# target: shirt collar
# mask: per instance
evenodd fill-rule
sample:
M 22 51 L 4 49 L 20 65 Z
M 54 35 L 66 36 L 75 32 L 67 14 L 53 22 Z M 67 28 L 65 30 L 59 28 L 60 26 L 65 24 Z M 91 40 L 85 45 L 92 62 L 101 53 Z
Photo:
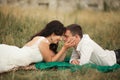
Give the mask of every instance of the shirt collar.
M 80 51 L 80 48 L 85 40 L 86 39 L 90 38 L 89 37 L 89 35 L 88 34 L 84 34 L 80 41 L 79 42 L 77 46 L 76 51 Z

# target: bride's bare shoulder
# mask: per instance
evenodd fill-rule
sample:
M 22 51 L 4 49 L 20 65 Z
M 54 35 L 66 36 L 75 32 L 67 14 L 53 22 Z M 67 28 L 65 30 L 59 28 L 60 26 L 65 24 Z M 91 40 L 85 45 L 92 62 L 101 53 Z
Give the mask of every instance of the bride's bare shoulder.
M 35 43 L 40 39 L 42 39 L 42 37 L 38 36 L 34 37 L 31 41 L 27 42 L 24 46 L 31 46 Z M 44 41 L 44 40 L 43 39 L 43 41 Z

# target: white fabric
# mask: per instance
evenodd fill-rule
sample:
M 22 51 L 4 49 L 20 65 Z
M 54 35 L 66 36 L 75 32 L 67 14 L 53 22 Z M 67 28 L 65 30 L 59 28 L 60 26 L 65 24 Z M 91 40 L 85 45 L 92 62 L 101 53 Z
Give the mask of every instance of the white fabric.
M 21 48 L 14 46 L 4 44 L 0 44 L 0 73 L 3 72 L 7 71 L 15 67 L 20 66 L 25 66 L 35 62 L 38 62 L 43 60 L 43 58 L 40 51 L 39 50 L 38 46 L 40 43 L 44 38 L 45 37 L 40 37 L 37 42 L 33 45 L 29 47 L 25 46 Z
M 71 56 L 70 62 L 70 64 L 73 59 L 78 59 L 80 61 L 80 65 L 82 65 L 88 63 L 94 63 L 98 65 L 106 65 L 110 66 L 115 64 L 116 62 L 116 56 L 114 51 L 106 50 L 105 50 L 102 48 L 95 42 L 88 36 L 90 35 L 84 34 L 83 37 L 79 43 L 76 49 L 74 49 Z

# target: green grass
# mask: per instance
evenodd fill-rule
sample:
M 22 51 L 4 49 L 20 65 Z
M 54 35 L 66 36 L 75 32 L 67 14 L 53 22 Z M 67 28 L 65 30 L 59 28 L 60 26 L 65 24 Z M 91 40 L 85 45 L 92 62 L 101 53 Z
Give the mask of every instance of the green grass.
M 21 47 L 29 40 L 31 36 L 42 29 L 48 22 L 52 20 L 57 19 L 64 23 L 65 25 L 66 26 L 73 23 L 77 23 L 81 25 L 83 29 L 83 32 L 89 34 L 91 38 L 95 41 L 105 49 L 116 49 L 120 48 L 120 19 L 120 12 L 106 12 L 86 11 L 76 11 L 71 13 L 67 13 L 56 11 L 52 11 L 36 8 L 24 8 L 16 7 L 2 6 L 4 7 L 0 7 L 0 43 L 3 43 L 11 45 L 15 45 Z M 39 71 L 41 70 L 33 71 L 28 71 L 20 70 L 15 72 L 13 71 L 7 73 L 1 74 L 0 75 L 0 80 L 119 80 L 120 78 L 119 73 L 120 75 L 120 70 L 112 71 L 114 72 L 104 73 L 100 72 L 94 69 L 87 69 L 89 70 L 83 69 L 85 70 L 82 70 L 74 72 L 70 72 L 70 70 L 64 70 L 60 71 L 54 70 Z M 67 52 L 67 56 L 69 56 L 71 53 L 72 49 L 69 49 Z M 59 48 L 60 49 L 62 45 L 62 43 L 61 42 Z
M 55 70 L 51 70 L 45 71 L 46 70 L 42 71 L 38 70 L 39 71 L 20 71 L 14 72 L 14 71 L 9 73 L 5 73 L 1 75 L 0 76 L 0 80 L 119 80 L 120 78 L 119 73 L 120 75 L 120 69 L 112 72 L 106 73 L 99 72 L 93 69 L 87 69 L 89 70 L 84 70 L 80 71 L 72 72 L 69 70 L 63 70 L 59 71 L 61 70 L 57 70 L 53 71 Z

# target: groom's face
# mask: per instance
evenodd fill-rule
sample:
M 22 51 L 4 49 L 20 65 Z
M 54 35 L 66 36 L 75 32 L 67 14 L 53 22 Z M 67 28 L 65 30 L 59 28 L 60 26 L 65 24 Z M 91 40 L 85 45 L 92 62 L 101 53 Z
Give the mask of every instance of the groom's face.
M 66 42 L 69 38 L 73 37 L 71 31 L 70 30 L 66 30 L 66 31 L 64 35 L 64 41 Z

